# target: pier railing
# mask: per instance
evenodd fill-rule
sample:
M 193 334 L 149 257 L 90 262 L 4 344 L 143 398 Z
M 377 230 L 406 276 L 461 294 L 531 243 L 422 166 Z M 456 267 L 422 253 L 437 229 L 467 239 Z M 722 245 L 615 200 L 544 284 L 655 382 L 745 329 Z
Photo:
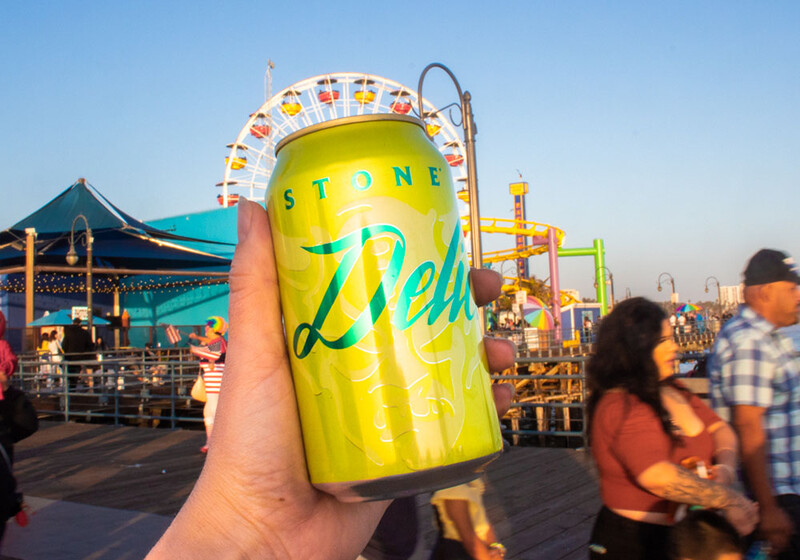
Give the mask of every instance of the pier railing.
M 515 445 L 547 445 L 577 447 L 584 446 L 587 440 L 585 416 L 586 386 L 585 366 L 588 359 L 587 355 L 565 356 L 521 356 L 517 358 L 515 371 L 491 376 L 494 381 L 514 383 L 516 394 L 509 413 L 502 420 L 504 436 Z
M 163 423 L 171 428 L 203 426 L 202 403 L 191 399 L 190 391 L 198 375 L 199 365 L 188 353 L 176 349 L 161 353 L 151 353 L 145 350 L 127 349 L 102 353 L 89 360 L 67 355 L 64 361 L 53 362 L 48 355 L 25 354 L 21 356 L 14 384 L 28 394 L 40 414 L 54 419 L 147 426 L 157 426 Z
M 82 372 L 68 373 L 67 362 L 51 362 L 48 357 L 31 353 L 22 355 L 14 383 L 31 397 L 40 415 L 62 420 L 147 426 L 181 427 L 203 429 L 202 403 L 192 399 L 189 394 L 199 372 L 198 362 L 185 350 L 176 349 L 154 352 L 141 349 L 127 349 L 105 352 L 94 359 L 68 362 Z M 530 445 L 572 447 L 585 446 L 587 440 L 585 406 L 587 392 L 586 377 L 589 344 L 584 344 L 569 350 L 584 353 L 572 355 L 534 355 L 523 345 L 518 354 L 515 368 L 491 377 L 494 381 L 514 383 L 516 395 L 510 411 L 502 420 L 504 436 L 515 445 Z M 681 361 L 703 359 L 703 353 L 691 352 L 679 355 Z

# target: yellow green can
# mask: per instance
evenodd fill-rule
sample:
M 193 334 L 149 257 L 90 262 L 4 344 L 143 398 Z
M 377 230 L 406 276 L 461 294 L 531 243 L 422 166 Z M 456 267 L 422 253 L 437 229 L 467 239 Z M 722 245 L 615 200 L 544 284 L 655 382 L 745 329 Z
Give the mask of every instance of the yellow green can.
M 278 269 L 282 307 L 311 483 L 343 501 L 387 499 L 453 486 L 474 478 L 503 448 L 492 394 L 477 309 L 470 290 L 465 242 L 448 164 L 425 133 L 422 122 L 410 116 L 383 114 L 341 118 L 312 126 L 285 137 L 276 148 L 277 159 L 266 195 Z

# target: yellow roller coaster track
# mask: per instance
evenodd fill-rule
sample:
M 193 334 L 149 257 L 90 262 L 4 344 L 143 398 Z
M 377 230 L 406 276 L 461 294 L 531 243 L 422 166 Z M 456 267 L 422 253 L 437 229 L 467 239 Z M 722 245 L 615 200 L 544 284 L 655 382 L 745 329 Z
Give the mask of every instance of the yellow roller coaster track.
M 535 222 L 496 218 L 481 218 L 481 233 L 497 233 L 511 235 L 521 235 L 531 238 L 535 238 L 537 242 L 520 248 L 513 248 L 483 253 L 483 263 L 495 263 L 538 255 L 548 251 L 547 239 L 549 230 L 555 231 L 557 246 L 561 246 L 565 236 L 564 231 L 551 225 Z M 515 277 L 504 277 L 503 293 L 512 293 L 525 289 L 529 294 L 534 288 L 529 280 Z M 564 307 L 579 302 L 575 297 L 562 291 L 560 295 L 560 305 Z M 468 216 L 462 216 L 462 224 L 465 232 L 470 230 L 470 220 Z
M 527 245 L 521 248 L 514 248 L 483 253 L 483 263 L 495 263 L 538 255 L 548 251 L 547 240 L 548 233 L 551 229 L 555 231 L 558 247 L 562 245 L 565 234 L 562 230 L 551 225 L 528 221 L 518 221 L 510 219 L 490 218 L 481 218 L 481 233 L 496 233 L 512 235 L 521 235 L 532 238 L 536 238 L 539 243 Z M 465 231 L 469 231 L 471 224 L 468 216 L 462 216 L 462 225 Z

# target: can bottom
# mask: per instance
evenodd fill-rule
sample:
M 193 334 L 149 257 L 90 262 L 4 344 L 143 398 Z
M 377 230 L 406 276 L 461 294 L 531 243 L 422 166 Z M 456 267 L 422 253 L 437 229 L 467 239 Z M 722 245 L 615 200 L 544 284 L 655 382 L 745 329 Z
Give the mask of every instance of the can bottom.
M 416 495 L 454 486 L 468 482 L 477 478 L 488 464 L 499 457 L 503 450 L 495 453 L 460 463 L 428 469 L 408 474 L 391 476 L 374 479 L 344 482 L 312 484 L 318 489 L 333 495 L 341 502 L 360 502 L 386 500 Z

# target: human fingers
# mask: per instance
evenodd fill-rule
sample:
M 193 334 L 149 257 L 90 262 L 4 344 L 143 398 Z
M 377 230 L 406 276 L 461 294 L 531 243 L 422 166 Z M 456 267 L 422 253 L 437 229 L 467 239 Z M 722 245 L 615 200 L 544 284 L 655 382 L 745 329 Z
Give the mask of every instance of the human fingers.
M 502 338 L 484 337 L 484 345 L 490 371 L 497 372 L 501 372 L 507 369 L 514 367 L 516 355 L 516 346 L 512 341 Z
M 496 383 L 492 385 L 492 391 L 496 409 L 499 417 L 504 416 L 511 406 L 515 392 L 515 389 L 513 385 L 509 383 Z
M 495 372 L 501 372 L 514 366 L 516 353 L 516 347 L 513 342 L 506 339 L 489 337 L 485 337 L 484 342 L 490 371 Z M 493 397 L 498 414 L 501 418 L 508 411 L 512 402 L 515 392 L 514 384 L 506 383 L 492 383 L 492 389 Z
M 488 269 L 478 269 L 474 268 L 470 270 L 470 283 L 472 287 L 473 296 L 476 303 L 479 307 L 487 304 L 494 300 L 501 294 L 502 282 L 502 276 L 494 270 Z

